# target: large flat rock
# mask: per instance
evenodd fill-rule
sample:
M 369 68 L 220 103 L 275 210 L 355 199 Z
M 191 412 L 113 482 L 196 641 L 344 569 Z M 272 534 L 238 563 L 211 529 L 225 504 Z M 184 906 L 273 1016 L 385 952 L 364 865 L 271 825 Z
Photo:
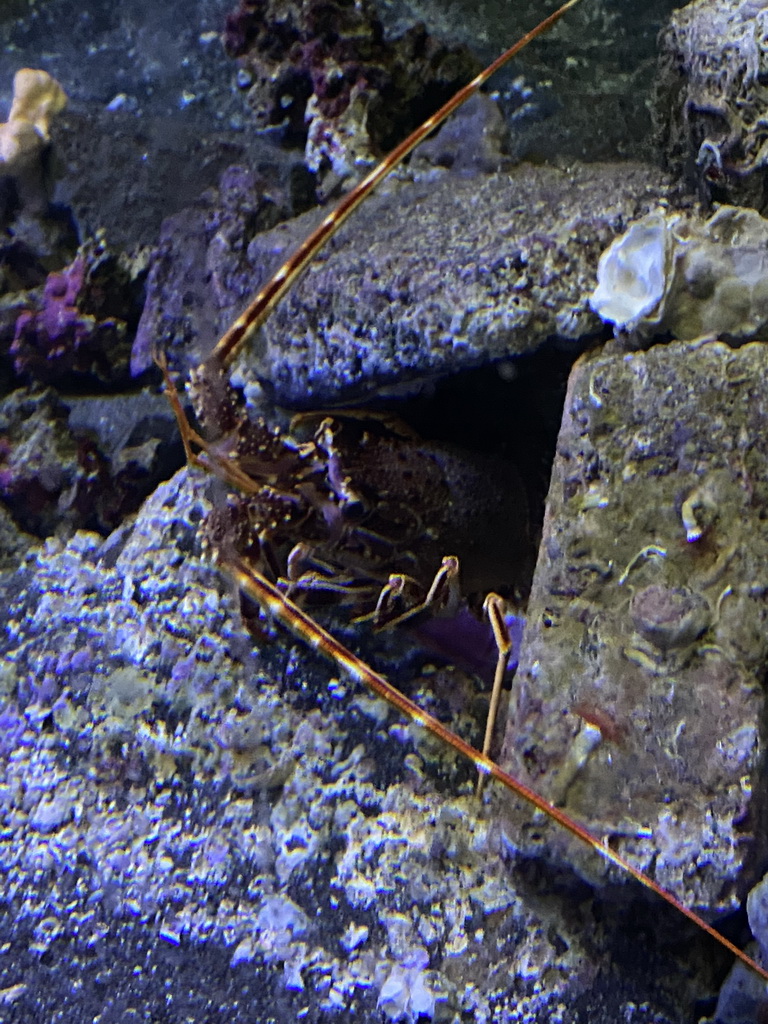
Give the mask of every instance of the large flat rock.
M 534 351 L 551 336 L 575 340 L 603 328 L 588 305 L 600 253 L 637 217 L 675 198 L 668 178 L 655 168 L 639 163 L 605 164 L 559 168 L 522 164 L 505 174 L 462 175 L 437 171 L 415 182 L 392 182 L 347 222 L 274 312 L 237 364 L 238 380 L 266 384 L 279 404 L 304 408 L 358 400 L 377 392 Z M 316 210 L 253 236 L 253 198 L 234 189 L 193 211 L 165 221 L 161 248 L 148 282 L 148 297 L 134 350 L 135 366 L 147 364 L 150 340 L 161 341 L 175 368 L 189 368 L 209 352 L 217 338 L 318 223 Z
M 668 196 L 669 183 L 657 169 L 641 164 L 577 164 L 567 170 L 523 163 L 507 174 L 462 177 L 448 173 L 397 188 L 370 201 L 361 216 L 352 219 L 273 314 L 248 355 L 244 375 L 255 374 L 273 386 L 278 402 L 295 407 L 351 399 L 415 379 L 445 374 L 536 350 L 549 336 L 576 339 L 600 329 L 600 323 L 588 307 L 600 253 L 630 221 Z M 281 225 L 251 242 L 247 257 L 255 268 L 267 265 L 269 256 L 287 256 L 305 232 Z

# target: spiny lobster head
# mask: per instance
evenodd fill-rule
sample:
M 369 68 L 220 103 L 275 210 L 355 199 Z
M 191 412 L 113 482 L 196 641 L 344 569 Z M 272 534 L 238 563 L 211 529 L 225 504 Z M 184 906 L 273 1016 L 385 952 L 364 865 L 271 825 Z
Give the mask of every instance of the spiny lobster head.
M 344 590 L 373 595 L 391 573 L 406 573 L 426 590 L 446 552 L 458 554 L 469 591 L 523 582 L 529 572 L 532 557 L 525 490 L 512 466 L 496 462 L 446 446 L 425 442 L 397 417 L 363 410 L 308 413 L 295 416 L 288 427 L 269 425 L 263 417 L 249 413 L 241 395 L 221 371 L 208 365 L 196 372 L 191 390 L 197 417 L 216 440 L 206 443 L 206 462 L 232 489 L 224 508 L 217 508 L 204 531 L 211 547 L 222 553 L 235 552 L 276 579 L 288 573 L 292 551 L 299 545 L 306 554 L 294 560 L 293 573 L 299 562 L 328 579 L 337 573 L 345 580 Z

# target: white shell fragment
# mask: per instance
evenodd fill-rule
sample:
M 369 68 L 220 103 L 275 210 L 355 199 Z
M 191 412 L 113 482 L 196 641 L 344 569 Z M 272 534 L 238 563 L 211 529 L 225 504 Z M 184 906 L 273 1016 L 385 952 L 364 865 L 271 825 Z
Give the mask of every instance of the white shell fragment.
M 723 206 L 706 222 L 695 216 L 655 212 L 636 222 L 603 253 L 598 264 L 598 284 L 590 299 L 590 306 L 606 321 L 614 324 L 618 330 L 636 331 L 647 337 L 655 333 L 668 333 L 681 340 L 721 337 L 749 340 L 768 324 L 768 221 L 752 209 Z
M 600 258 L 597 271 L 598 285 L 590 299 L 591 308 L 604 320 L 624 330 L 632 329 L 642 320 L 652 315 L 663 299 L 666 287 L 667 221 L 661 213 L 652 213 L 635 222 L 624 235 L 614 241 Z

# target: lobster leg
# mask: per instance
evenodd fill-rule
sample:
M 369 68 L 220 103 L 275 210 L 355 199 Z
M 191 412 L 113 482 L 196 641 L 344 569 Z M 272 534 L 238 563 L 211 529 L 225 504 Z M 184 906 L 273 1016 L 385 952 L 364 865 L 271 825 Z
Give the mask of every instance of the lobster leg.
M 490 592 L 484 601 L 483 610 L 491 625 L 497 650 L 497 657 L 490 703 L 482 749 L 482 755 L 488 758 L 497 716 L 503 681 L 508 666 L 510 653 L 512 649 L 512 641 L 504 617 L 504 600 L 498 595 Z M 478 780 L 476 793 L 479 799 L 483 792 L 485 776 L 481 771 Z

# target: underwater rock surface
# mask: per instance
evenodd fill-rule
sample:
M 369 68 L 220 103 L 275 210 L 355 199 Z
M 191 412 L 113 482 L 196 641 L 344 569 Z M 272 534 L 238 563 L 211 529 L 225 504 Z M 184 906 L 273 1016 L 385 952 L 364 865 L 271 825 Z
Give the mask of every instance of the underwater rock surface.
M 19 388 L 0 400 L 0 498 L 7 513 L 14 516 L 17 525 L 40 538 L 68 538 L 78 529 L 94 530 L 106 535 L 128 515 L 136 512 L 143 500 L 166 475 L 168 466 L 178 460 L 180 452 L 178 435 L 165 398 L 145 391 L 129 396 L 69 396 L 65 403 L 52 388 Z M 4 559 L 16 545 L 6 534 L 0 541 L 0 560 Z
M 417 23 L 400 37 L 387 36 L 372 0 L 359 0 L 355 4 L 312 0 L 243 0 L 227 17 L 222 39 L 227 54 L 238 58 L 239 74 L 257 129 L 279 126 L 294 143 L 305 143 L 305 164 L 313 171 L 339 179 L 363 177 L 363 173 L 481 69 L 479 61 L 466 47 L 448 47 L 428 33 L 423 23 Z
M 507 356 L 533 351 L 551 335 L 574 340 L 600 328 L 584 298 L 593 286 L 597 256 L 619 229 L 669 193 L 669 182 L 654 169 L 643 165 L 591 165 L 561 170 L 522 164 L 508 174 L 466 179 L 446 174 L 373 198 L 363 216 L 351 221 L 277 310 L 238 367 L 246 380 L 254 371 L 271 384 L 277 401 L 291 406 L 353 399 L 373 390 L 436 374 L 451 373 Z M 256 237 L 248 257 L 257 266 L 278 250 L 285 254 L 293 247 L 289 229 L 279 227 L 272 233 Z M 296 224 L 297 234 L 303 237 L 307 226 Z
M 759 338 L 768 321 L 768 221 L 752 209 L 720 205 L 716 213 L 704 222 L 697 214 L 664 213 L 659 210 L 633 223 L 625 234 L 613 242 L 600 259 L 597 272 L 598 286 L 589 303 L 604 320 L 615 323 L 617 329 L 632 332 L 632 341 L 668 334 L 685 341 L 707 338 L 742 342 Z
M 459 176 L 438 170 L 415 184 L 393 184 L 383 193 L 372 197 L 359 216 L 350 220 L 281 304 L 236 366 L 237 378 L 244 383 L 264 381 L 278 403 L 299 408 L 361 399 L 371 392 L 533 351 L 552 335 L 573 340 L 600 329 L 600 322 L 587 306 L 600 253 L 633 220 L 672 196 L 670 181 L 652 167 L 639 164 L 594 164 L 572 167 L 567 173 L 552 167 L 521 165 L 504 175 Z M 222 332 L 318 221 L 316 211 L 256 235 L 248 245 L 231 246 L 214 234 L 205 253 L 206 288 L 208 316 L 200 314 L 200 293 L 195 298 L 194 320 L 179 315 L 184 286 L 179 270 L 150 275 L 147 304 L 133 358 L 140 366 L 153 325 L 161 326 L 174 365 L 182 369 L 200 359 L 200 340 L 191 335 L 190 326 L 214 319 Z M 164 266 L 187 267 L 188 259 L 180 259 L 187 228 L 179 217 L 177 244 L 165 234 Z
M 659 38 L 659 56 L 654 111 L 660 141 L 667 167 L 696 187 L 703 199 L 752 207 L 764 213 L 768 202 L 768 153 L 765 142 L 765 76 L 768 65 L 768 9 L 762 0 L 695 0 L 674 12 Z
M 768 500 L 768 445 L 765 438 L 767 349 L 754 343 L 735 351 L 722 343 L 691 345 L 675 343 L 632 355 L 596 354 L 583 358 L 574 369 L 569 385 L 517 675 L 514 684 L 502 763 L 601 835 L 687 905 L 712 918 L 735 907 L 754 881 L 753 872 L 765 856 L 765 807 L 760 726 L 764 705 L 763 682 L 768 654 L 768 592 L 765 587 L 768 547 L 762 512 Z M 565 846 L 569 864 L 584 863 L 581 850 L 521 815 L 510 817 L 517 847 L 560 857 Z
M 502 822 L 515 812 L 475 802 L 473 774 L 317 662 L 308 649 L 247 610 L 258 635 L 246 631 L 234 590 L 201 556 L 196 529 L 209 504 L 208 485 L 186 471 L 158 488 L 134 520 L 135 497 L 154 487 L 170 421 L 159 394 L 91 380 L 97 393 L 30 398 L 14 374 L 19 368 L 64 390 L 57 365 L 47 357 L 4 364 L 0 480 L 19 520 L 51 537 L 40 547 L 0 506 L 0 797 L 1 933 L 0 1014 L 4 1021 L 123 1022 L 141 1014 L 170 1023 L 227 1018 L 233 1022 L 433 1020 L 582 1024 L 675 1024 L 705 1012 L 720 968 L 710 943 L 624 881 L 592 890 L 579 876 L 596 874 L 570 850 L 576 869 Z M 36 309 L 46 275 L 71 263 L 79 240 L 104 227 L 109 243 L 137 253 L 168 217 L 143 345 L 172 338 L 177 367 L 192 364 L 251 297 L 256 232 L 306 206 L 307 177 L 297 173 L 297 156 L 253 135 L 242 80 L 219 48 L 218 32 L 234 0 L 153 4 L 13 0 L 0 25 L 8 69 L 38 60 L 63 80 L 73 104 L 52 131 L 53 152 L 66 168 L 57 193 L 63 219 L 48 226 L 16 219 L 3 251 L 1 334 L 7 352 L 21 308 Z M 646 165 L 597 165 L 564 171 L 523 166 L 499 209 L 490 200 L 493 178 L 462 179 L 441 171 L 398 186 L 349 224 L 355 246 L 339 241 L 297 294 L 307 325 L 329 318 L 331 345 L 278 332 L 260 354 L 268 379 L 298 403 L 361 396 L 483 360 L 480 335 L 490 327 L 496 359 L 513 335 L 521 353 L 554 331 L 600 328 L 586 306 L 597 255 L 635 217 L 675 196 L 666 177 Z M 568 167 L 573 156 L 649 157 L 642 83 L 651 71 L 630 64 L 638 47 L 637 3 L 581 5 L 539 51 L 533 75 L 515 68 L 499 87 L 517 130 L 510 152 Z M 623 582 L 635 669 L 648 668 L 653 685 L 674 682 L 701 659 L 704 704 L 692 724 L 720 712 L 722 649 L 735 666 L 725 681 L 738 697 L 702 785 L 752 769 L 763 624 L 753 616 L 761 594 L 692 580 L 666 585 L 650 574 L 662 556 L 648 552 Z M 456 730 L 477 740 L 475 683 L 454 670 L 425 666 L 401 636 L 373 641 L 338 617 L 331 626 Z M 664 867 L 702 902 L 714 886 L 704 850 L 691 880 L 681 859 L 698 839 L 669 816 L 666 795 L 693 792 L 695 816 L 703 810 L 700 780 L 673 775 L 695 761 L 685 731 L 658 734 L 677 758 L 659 791 L 654 768 L 632 782 L 634 803 L 659 802 Z M 742 884 L 729 843 L 750 837 L 728 819 L 739 793 L 731 787 L 713 803 L 725 832 L 714 837 L 713 862 L 730 870 L 723 905 Z M 622 725 L 584 702 L 578 714 L 595 722 L 559 777 L 613 748 L 600 729 L 622 744 Z M 706 496 L 678 506 L 681 551 L 709 545 L 726 527 L 700 519 Z M 433 146 L 435 164 L 476 169 L 478 126 L 455 128 L 454 157 Z M 714 497 L 738 512 L 749 486 L 720 467 Z M 300 222 L 264 239 L 274 266 L 304 229 Z M 377 269 L 394 268 L 390 284 L 354 276 L 380 238 Z M 388 338 L 391 352 L 355 353 L 370 324 Z M 645 54 L 665 0 L 642 6 Z M 412 238 L 428 209 L 433 233 L 426 249 Z M 687 474 L 686 420 L 680 419 L 677 467 Z M 433 308 L 426 292 L 444 278 L 451 286 Z M 36 514 L 33 500 L 43 478 L 55 484 Z M 656 406 L 648 403 L 644 423 L 652 450 Z M 575 517 L 591 516 L 601 497 L 589 494 Z M 381 309 L 390 300 L 405 326 L 395 329 Z M 331 269 L 344 278 L 338 306 L 333 305 Z M 473 306 L 466 324 L 451 304 L 455 296 Z M 455 325 L 464 349 L 445 341 L 444 324 Z M 742 451 L 765 432 L 757 415 Z M 85 524 L 104 533 L 123 522 L 108 538 L 73 530 Z M 578 770 L 566 797 L 582 799 Z M 358 317 L 360 285 L 373 304 Z M 515 299 L 507 313 L 503 292 L 512 282 Z M 317 378 L 298 363 L 317 358 Z M 693 400 L 679 414 L 698 417 Z
M 91 1000 L 90 987 L 38 989 L 40 963 L 76 964 L 80 979 L 99 979 L 94 997 L 104 1013 L 119 1014 L 130 995 L 156 1006 L 149 978 L 180 956 L 201 965 L 187 997 L 202 1015 L 250 992 L 248 1020 L 266 1021 L 277 1004 L 281 1018 L 377 1020 L 452 1019 L 463 1012 L 478 1021 L 612 1021 L 638 979 L 630 968 L 624 985 L 597 981 L 603 963 L 622 953 L 620 933 L 610 931 L 613 910 L 604 907 L 606 936 L 590 935 L 591 905 L 522 864 L 504 865 L 498 824 L 472 797 L 473 775 L 371 698 L 328 676 L 300 647 L 255 643 L 242 625 L 234 592 L 200 556 L 195 526 L 208 507 L 208 481 L 184 470 L 149 498 L 136 520 L 105 540 L 81 531 L 65 546 L 52 541 L 0 583 L 9 629 L 2 636 L 0 838 L 4 907 L 15 921 L 2 927 L 14 954 L 0 959 L 0 982 L 9 1022 L 59 1010 L 58 1020 L 82 1020 Z M 418 698 L 433 707 L 456 704 L 460 674 L 436 672 Z M 633 1019 L 676 1021 L 661 972 L 653 1012 Z M 117 983 L 138 946 L 145 976 Z M 565 1005 L 584 999 L 585 1017 L 566 1014 Z M 200 979 L 216 963 L 215 996 Z M 466 713 L 460 710 L 453 726 L 466 729 Z

